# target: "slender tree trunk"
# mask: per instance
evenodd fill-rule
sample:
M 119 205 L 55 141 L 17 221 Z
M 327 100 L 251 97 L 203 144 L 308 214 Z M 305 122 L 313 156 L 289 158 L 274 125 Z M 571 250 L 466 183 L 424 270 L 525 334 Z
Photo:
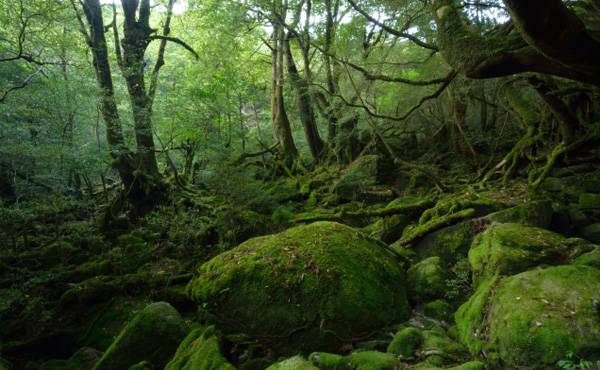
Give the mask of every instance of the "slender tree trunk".
M 272 88 L 271 111 L 271 122 L 274 140 L 278 143 L 279 152 L 282 159 L 286 166 L 291 167 L 298 154 L 293 139 L 289 120 L 284 106 L 283 87 L 283 26 L 274 23 L 273 33 L 272 70 Z
M 302 123 L 311 154 L 315 161 L 315 163 L 319 163 L 320 155 L 324 147 L 324 143 L 319 134 L 316 122 L 310 94 L 307 83 L 300 75 L 298 71 L 291 51 L 288 32 L 288 36 L 284 41 L 284 49 L 286 65 L 291 84 L 294 88 L 296 92 L 296 98 L 300 119 Z

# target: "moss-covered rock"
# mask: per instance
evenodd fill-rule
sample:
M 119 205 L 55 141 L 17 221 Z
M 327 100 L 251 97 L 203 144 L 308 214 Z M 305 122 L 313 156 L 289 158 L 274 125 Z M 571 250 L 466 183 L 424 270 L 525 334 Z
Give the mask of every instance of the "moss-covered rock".
M 437 366 L 444 366 L 454 363 L 461 358 L 460 354 L 468 354 L 468 352 L 462 344 L 453 340 L 441 329 L 435 329 L 433 330 L 426 330 L 421 333 L 421 348 L 425 351 L 430 351 L 435 350 L 437 354 L 432 354 L 426 357 L 426 362 Z
M 440 257 L 430 257 L 410 267 L 407 272 L 407 282 L 412 301 L 413 300 L 420 303 L 429 301 L 444 297 L 446 289 L 446 282 L 452 278 L 450 271 L 446 269 Z
M 484 363 L 477 361 L 472 361 L 453 367 L 447 369 L 449 370 L 486 370 Z
M 346 200 L 372 200 L 387 201 L 391 200 L 391 192 L 387 191 L 386 192 L 378 191 L 374 186 L 382 183 L 388 179 L 390 173 L 387 169 L 390 163 L 382 157 L 375 155 L 367 155 L 359 158 L 349 165 L 346 175 L 343 175 L 333 188 L 334 193 Z
M 127 368 L 144 360 L 148 361 L 157 367 L 163 367 L 170 359 L 180 343 L 189 334 L 189 328 L 175 309 L 166 302 L 158 302 L 149 305 L 128 324 L 111 345 L 93 369 L 95 370 Z
M 469 301 L 459 308 L 455 316 L 462 339 L 468 346 L 471 353 L 486 360 L 493 369 L 517 368 L 522 369 L 544 369 L 553 368 L 556 362 L 565 356 L 566 351 L 572 351 L 579 357 L 591 360 L 600 359 L 600 317 L 599 313 L 600 291 L 600 270 L 587 266 L 575 266 L 569 265 L 524 272 L 504 279 L 492 279 L 483 283 Z
M 566 261 L 567 245 L 563 236 L 540 228 L 522 226 L 517 224 L 498 224 L 491 227 L 483 233 L 477 236 L 469 252 L 469 261 L 473 270 L 473 282 L 476 287 L 484 280 L 491 278 L 496 275 L 512 275 L 543 264 L 557 265 Z
M 417 256 L 418 261 L 429 257 L 438 256 L 446 263 L 446 267 L 453 266 L 461 258 L 466 256 L 473 241 L 473 236 L 476 232 L 476 225 L 471 221 L 466 221 L 431 233 L 418 242 L 412 247 Z
M 581 193 L 579 199 L 579 206 L 582 208 L 599 208 L 600 206 L 600 194 L 590 193 Z
M 165 366 L 165 370 L 235 370 L 235 367 L 228 362 L 221 353 L 218 336 L 213 325 L 208 327 L 197 327 L 181 342 L 172 360 Z
M 583 228 L 582 233 L 583 237 L 588 240 L 594 243 L 600 243 L 600 223 L 594 223 L 592 224 L 587 226 Z
M 594 267 L 600 269 L 600 246 L 594 246 L 594 249 L 588 252 L 583 253 L 571 261 L 571 264 L 576 265 L 585 265 Z
M 295 356 L 288 359 L 274 364 L 268 367 L 267 370 L 319 370 L 319 368 L 315 367 L 308 361 L 301 356 Z
M 343 356 L 320 352 L 314 353 L 309 356 L 310 362 L 318 368 L 322 370 L 385 370 L 394 369 L 399 367 L 403 364 L 396 356 L 390 353 L 384 353 L 376 351 L 363 351 L 354 353 L 349 356 Z
M 89 347 L 83 347 L 78 350 L 69 358 L 65 364 L 65 370 L 88 370 L 93 368 L 95 364 L 99 361 L 102 356 L 102 353 L 96 349 Z
M 322 352 L 316 352 L 309 355 L 309 360 L 311 364 L 317 367 L 322 370 L 350 370 L 345 358 L 341 355 L 333 354 Z
M 552 216 L 552 205 L 550 201 L 534 201 L 504 210 L 492 213 L 488 215 L 490 222 L 505 223 L 514 223 L 547 229 L 550 227 Z
M 411 357 L 415 349 L 419 347 L 420 341 L 420 330 L 416 328 L 412 327 L 405 327 L 407 328 L 402 328 L 395 334 L 394 338 L 390 344 L 387 349 L 387 353 L 391 353 L 401 358 L 406 358 Z
M 316 349 L 334 352 L 360 333 L 368 332 L 392 322 L 405 321 L 410 313 L 403 273 L 394 255 L 372 239 L 346 226 L 330 222 L 319 222 L 293 228 L 279 234 L 251 239 L 232 250 L 218 256 L 200 267 L 199 276 L 188 285 L 188 295 L 203 309 L 209 311 L 225 322 L 273 347 L 285 356 L 302 352 L 307 353 Z
M 454 319 L 455 308 L 447 302 L 439 299 L 434 301 L 425 303 L 422 307 L 423 313 L 427 316 L 439 321 L 444 321 L 447 323 L 452 323 Z
M 347 357 L 347 362 L 350 369 L 357 370 L 385 370 L 394 369 L 401 366 L 402 362 L 395 356 L 389 353 L 384 353 L 376 351 L 366 351 L 362 352 L 359 352 Z

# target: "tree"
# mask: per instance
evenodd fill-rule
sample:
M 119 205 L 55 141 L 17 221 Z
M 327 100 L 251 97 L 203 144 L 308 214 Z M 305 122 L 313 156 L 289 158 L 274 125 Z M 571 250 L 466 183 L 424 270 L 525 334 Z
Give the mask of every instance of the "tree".
M 175 0 L 169 0 L 163 35 L 155 35 L 156 30 L 150 27 L 151 4 L 149 0 L 121 0 L 124 18 L 122 42 L 119 38 L 116 9 L 113 4 L 113 17 L 111 25 L 114 34 L 115 52 L 118 65 L 126 82 L 133 114 L 136 146 L 135 154 L 126 146 L 123 137 L 121 120 L 117 107 L 108 53 L 108 45 L 104 34 L 105 28 L 102 7 L 99 0 L 83 0 L 82 5 L 89 31 L 87 31 L 74 0 L 70 0 L 79 20 L 82 31 L 93 54 L 93 62 L 100 91 L 101 112 L 107 127 L 107 136 L 110 153 L 114 160 L 114 166 L 118 171 L 124 186 L 124 193 L 121 201 L 114 204 L 120 208 L 126 199 L 131 205 L 131 216 L 136 217 L 142 216 L 168 200 L 168 190 L 159 172 L 155 154 L 155 149 L 152 125 L 152 106 L 154 99 L 159 70 L 164 64 L 164 52 L 167 41 L 173 41 L 192 51 L 190 47 L 177 38 L 168 37 L 173 4 Z M 145 73 L 146 63 L 144 57 L 150 41 L 162 39 L 148 91 L 146 87 Z
M 581 18 L 561 0 L 502 0 L 511 17 L 508 22 L 489 33 L 482 33 L 471 28 L 468 19 L 463 13 L 461 7 L 454 0 L 431 0 L 432 14 L 438 28 L 437 41 L 440 51 L 450 65 L 465 76 L 478 79 L 505 76 L 526 72 L 538 72 L 577 81 L 600 87 L 600 71 L 597 67 L 600 63 L 600 43 L 591 36 Z

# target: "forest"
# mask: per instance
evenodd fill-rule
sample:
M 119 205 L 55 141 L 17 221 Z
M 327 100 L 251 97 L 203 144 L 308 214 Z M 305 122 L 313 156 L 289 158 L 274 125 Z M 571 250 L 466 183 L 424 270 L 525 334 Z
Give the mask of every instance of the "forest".
M 600 1 L 590 0 L 16 0 L 0 2 L 0 370 L 79 370 L 204 369 L 209 370 L 588 369 L 600 369 Z

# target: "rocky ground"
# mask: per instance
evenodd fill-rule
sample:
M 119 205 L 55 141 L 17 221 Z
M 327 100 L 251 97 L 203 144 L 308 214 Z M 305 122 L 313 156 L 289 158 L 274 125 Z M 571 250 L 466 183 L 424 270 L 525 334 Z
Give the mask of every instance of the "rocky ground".
M 132 225 L 124 219 L 121 229 L 100 233 L 94 207 L 77 203 L 45 204 L 3 210 L 0 291 L 0 369 L 365 369 L 544 369 L 585 364 L 600 360 L 600 246 L 600 182 L 600 174 L 587 166 L 558 169 L 533 194 L 517 181 L 510 185 L 454 183 L 448 192 L 440 193 L 428 179 L 418 174 L 389 176 L 389 170 L 374 156 L 364 157 L 344 171 L 325 170 L 272 183 L 243 204 L 214 192 L 182 197 L 177 203 Z

